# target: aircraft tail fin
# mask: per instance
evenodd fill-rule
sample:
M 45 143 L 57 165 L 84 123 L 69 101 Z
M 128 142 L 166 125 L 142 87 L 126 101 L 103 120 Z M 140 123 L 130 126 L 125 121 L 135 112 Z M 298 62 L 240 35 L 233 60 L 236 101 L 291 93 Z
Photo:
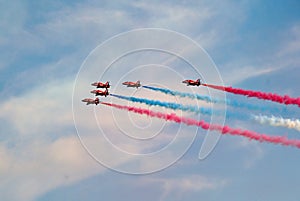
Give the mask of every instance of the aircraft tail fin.
M 201 85 L 201 79 L 200 78 L 196 80 L 198 81 L 196 82 L 199 82 L 199 85 Z

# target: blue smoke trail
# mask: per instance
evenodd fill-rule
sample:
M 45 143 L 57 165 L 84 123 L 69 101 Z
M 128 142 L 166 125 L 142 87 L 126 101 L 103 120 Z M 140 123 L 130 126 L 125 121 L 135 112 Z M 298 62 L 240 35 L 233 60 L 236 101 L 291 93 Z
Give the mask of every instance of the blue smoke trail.
M 214 113 L 211 109 L 189 105 L 184 105 L 176 103 L 170 102 L 164 102 L 157 100 L 152 100 L 143 98 L 131 97 L 113 94 L 110 94 L 110 95 L 115 97 L 133 102 L 143 103 L 148 105 L 155 106 L 159 106 L 167 108 L 176 110 L 180 110 L 189 112 L 193 112 L 197 114 L 200 113 L 206 115 L 220 115 L 223 113 L 220 111 L 214 111 Z M 240 119 L 248 119 L 250 118 L 246 115 L 238 113 L 231 113 L 227 111 L 226 114 L 227 117 L 234 117 Z
M 274 108 L 270 108 L 243 103 L 234 100 L 230 100 L 226 99 L 227 100 L 212 98 L 208 96 L 197 94 L 183 92 L 175 91 L 167 89 L 154 87 L 148 86 L 141 86 L 147 89 L 151 89 L 152 90 L 157 91 L 174 96 L 185 97 L 187 97 L 191 99 L 196 99 L 207 102 L 215 103 L 226 104 L 231 106 L 236 107 L 246 108 L 252 110 L 262 110 L 260 111 L 271 110 L 278 111 L 278 109 Z

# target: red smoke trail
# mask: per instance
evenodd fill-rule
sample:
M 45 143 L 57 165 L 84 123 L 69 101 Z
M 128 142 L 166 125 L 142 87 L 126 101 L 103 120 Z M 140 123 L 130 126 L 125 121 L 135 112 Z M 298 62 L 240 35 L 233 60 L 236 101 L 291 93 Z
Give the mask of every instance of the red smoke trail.
M 277 95 L 279 94 L 266 93 L 258 91 L 254 91 L 241 89 L 229 87 L 225 87 L 208 84 L 203 84 L 201 85 L 209 87 L 211 88 L 220 90 L 236 94 L 243 95 L 249 97 L 255 97 L 259 99 L 268 100 L 279 103 L 287 105 L 298 105 L 299 108 L 300 106 L 300 97 L 296 98 L 292 98 L 287 95 L 283 96 Z
M 258 141 L 284 145 L 289 146 L 293 146 L 299 148 L 300 148 L 300 140 L 293 140 L 289 139 L 284 136 L 270 136 L 265 134 L 261 134 L 251 131 L 238 129 L 234 129 L 227 126 L 216 125 L 214 124 L 210 124 L 202 120 L 200 121 L 196 121 L 198 120 L 188 118 L 180 117 L 173 113 L 169 114 L 162 113 L 140 108 L 133 107 L 129 106 L 124 106 L 110 103 L 102 102 L 100 103 L 102 104 L 114 107 L 120 109 L 129 111 L 140 114 L 145 114 L 148 116 L 155 117 L 171 121 L 178 123 L 183 123 L 189 125 L 194 125 L 202 128 L 206 130 L 215 130 L 220 132 L 223 134 L 228 134 L 241 136 Z

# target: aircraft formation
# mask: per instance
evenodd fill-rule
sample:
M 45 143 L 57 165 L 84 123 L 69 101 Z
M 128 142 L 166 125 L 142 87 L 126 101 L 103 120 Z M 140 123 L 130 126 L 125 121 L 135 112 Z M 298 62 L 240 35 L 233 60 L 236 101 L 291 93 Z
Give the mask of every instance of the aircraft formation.
M 109 94 L 108 88 L 110 88 L 110 85 L 108 80 L 106 83 L 99 82 L 95 82 L 91 84 L 91 85 L 96 87 L 97 89 L 91 91 L 89 92 L 96 95 L 94 96 L 103 96 L 107 97 Z M 133 88 L 137 88 L 137 89 L 142 86 L 140 81 L 139 80 L 135 82 L 129 81 L 123 82 L 122 85 Z M 201 84 L 200 78 L 196 80 L 185 80 L 181 82 L 187 84 L 187 86 L 200 86 Z M 86 105 L 94 104 L 97 105 L 100 103 L 99 98 L 94 98 L 96 99 L 90 98 L 86 98 L 82 100 L 82 102 L 86 102 Z M 98 88 L 105 88 L 105 90 L 99 90 Z
M 181 123 L 200 127 L 206 130 L 215 130 L 223 134 L 230 134 L 236 136 L 242 136 L 257 141 L 296 147 L 300 149 L 300 139 L 290 139 L 285 136 L 281 136 L 262 134 L 249 130 L 238 129 L 227 126 L 211 124 L 204 121 L 180 116 L 178 116 L 174 113 L 163 113 L 141 108 L 130 106 L 121 105 L 100 101 L 98 97 L 94 98 L 86 98 L 81 101 L 89 105 L 96 105 L 100 104 L 140 114 L 175 122 L 176 123 Z M 139 80 L 135 82 L 129 81 L 121 83 L 125 86 L 138 89 L 140 87 L 154 91 L 163 93 L 167 95 L 180 97 L 183 98 L 195 99 L 209 103 L 220 104 L 226 104 L 233 108 L 239 108 L 241 107 L 251 111 L 259 110 L 261 112 L 267 111 L 272 112 L 278 112 L 279 109 L 269 105 L 256 105 L 246 102 L 240 102 L 243 100 L 223 100 L 199 94 L 176 91 L 168 89 L 142 85 Z M 210 108 L 200 107 L 193 105 L 186 105 L 175 103 L 136 97 L 113 94 L 109 93 L 110 84 L 108 80 L 106 83 L 98 82 L 91 83 L 96 89 L 89 91 L 96 96 L 102 96 L 106 97 L 109 95 L 117 98 L 149 105 L 163 107 L 175 110 L 179 110 L 188 112 L 199 113 L 206 115 L 218 114 L 218 112 L 214 113 Z M 237 95 L 241 95 L 250 98 L 255 98 L 270 101 L 284 105 L 292 105 L 300 107 L 300 97 L 291 97 L 287 95 L 279 95 L 275 93 L 268 93 L 260 91 L 256 91 L 237 88 L 202 83 L 200 79 L 193 80 L 189 79 L 181 81 L 188 86 L 202 86 L 221 91 Z M 300 119 L 277 117 L 276 116 L 258 115 L 252 114 L 248 112 L 244 113 L 227 111 L 226 118 L 235 118 L 241 120 L 248 120 L 255 121 L 263 125 L 276 126 L 284 127 L 288 129 L 294 129 L 300 132 Z
M 109 89 L 110 87 L 109 81 L 105 82 L 107 83 L 97 82 L 95 82 L 91 84 L 91 85 L 96 87 L 97 89 L 91 91 L 89 92 L 96 95 L 94 96 L 105 96 L 105 97 L 109 95 L 108 87 Z M 86 105 L 94 104 L 97 105 L 101 102 L 100 101 L 98 97 L 94 98 L 96 99 L 90 98 L 86 98 L 82 100 L 82 102 L 86 102 Z M 99 90 L 98 88 L 105 88 L 104 92 L 103 90 Z

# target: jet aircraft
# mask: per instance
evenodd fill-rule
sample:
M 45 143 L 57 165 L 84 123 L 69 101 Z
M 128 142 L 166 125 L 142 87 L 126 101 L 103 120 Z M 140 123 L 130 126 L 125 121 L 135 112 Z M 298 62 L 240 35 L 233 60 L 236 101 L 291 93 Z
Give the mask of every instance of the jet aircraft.
M 93 104 L 97 105 L 98 104 L 100 103 L 99 98 L 94 99 L 90 98 L 86 98 L 82 100 L 82 102 L 86 102 L 86 105 Z
M 126 81 L 128 82 L 123 82 L 122 84 L 127 86 L 128 87 L 137 87 L 135 88 L 141 87 L 141 85 L 140 81 L 134 82 Z
M 198 80 L 186 80 L 182 81 L 182 83 L 186 83 L 188 87 L 189 86 L 200 86 L 201 84 L 201 83 L 200 79 L 196 79 Z
M 108 80 L 106 83 L 99 82 L 95 82 L 90 85 L 95 86 L 98 88 L 110 88 L 110 85 Z
M 96 96 L 100 95 L 101 96 L 105 96 L 105 98 L 108 94 L 109 96 L 109 94 L 107 87 L 105 91 L 99 90 L 93 90 L 90 92 L 96 95 Z

